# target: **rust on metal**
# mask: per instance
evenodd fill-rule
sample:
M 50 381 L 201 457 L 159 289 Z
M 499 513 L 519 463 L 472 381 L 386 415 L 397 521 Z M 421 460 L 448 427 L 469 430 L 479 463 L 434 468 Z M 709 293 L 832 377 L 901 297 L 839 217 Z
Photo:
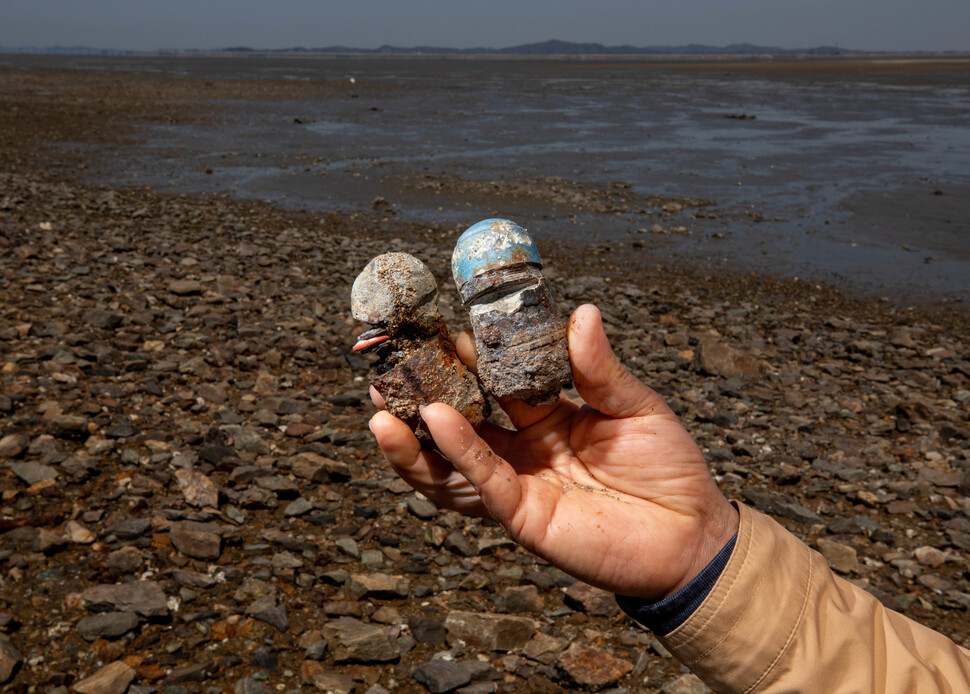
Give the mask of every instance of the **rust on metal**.
M 525 229 L 507 220 L 489 219 L 478 223 L 466 230 L 458 240 L 452 259 L 453 274 L 464 304 L 469 308 L 472 327 L 476 337 L 479 375 L 488 391 L 497 397 L 521 399 L 533 406 L 555 401 L 563 385 L 570 377 L 565 321 L 541 272 L 541 262 L 535 243 Z
M 371 383 L 383 397 L 388 411 L 408 423 L 424 446 L 433 442 L 419 415 L 419 406 L 442 401 L 460 412 L 475 426 L 489 416 L 489 405 L 478 381 L 459 359 L 445 323 L 437 310 L 437 286 L 433 276 L 420 260 L 406 253 L 387 253 L 372 259 L 356 279 L 350 296 L 354 318 L 375 326 L 361 335 L 354 349 L 363 353 L 375 353 L 378 359 L 371 365 Z

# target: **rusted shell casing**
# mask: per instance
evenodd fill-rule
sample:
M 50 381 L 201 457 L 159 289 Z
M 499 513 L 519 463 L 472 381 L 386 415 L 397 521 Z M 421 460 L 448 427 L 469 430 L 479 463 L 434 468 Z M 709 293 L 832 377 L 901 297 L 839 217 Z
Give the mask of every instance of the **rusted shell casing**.
M 457 410 L 472 424 L 477 426 L 489 416 L 490 409 L 477 380 L 458 358 L 449 335 L 440 333 L 419 346 L 387 372 L 372 376 L 371 383 L 384 398 L 387 411 L 405 421 L 423 444 L 430 444 L 432 440 L 419 414 L 420 406 L 442 401 Z
M 570 377 L 565 321 L 541 272 L 541 261 L 535 243 L 525 229 L 506 219 L 488 219 L 474 225 L 465 231 L 457 242 L 452 260 L 452 269 L 458 290 L 469 312 L 478 350 L 478 372 L 487 390 L 497 397 L 521 399 L 533 406 L 555 401 L 563 385 Z
M 355 318 L 379 327 L 364 334 L 382 333 L 382 338 L 368 340 L 359 344 L 373 343 L 380 360 L 371 366 L 371 383 L 383 397 L 388 411 L 406 422 L 425 446 L 433 442 L 419 415 L 419 406 L 443 401 L 460 412 L 474 425 L 480 424 L 490 414 L 488 402 L 476 378 L 459 359 L 447 328 L 437 309 L 437 287 L 433 275 L 420 260 L 406 253 L 387 253 L 372 259 L 356 279 L 351 294 L 352 311 Z

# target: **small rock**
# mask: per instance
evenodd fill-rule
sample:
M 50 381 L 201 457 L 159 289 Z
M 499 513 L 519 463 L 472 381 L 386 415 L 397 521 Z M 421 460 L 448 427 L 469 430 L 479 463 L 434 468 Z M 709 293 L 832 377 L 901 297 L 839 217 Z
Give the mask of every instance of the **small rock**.
M 120 327 L 124 322 L 124 316 L 113 312 L 102 309 L 92 309 L 84 313 L 82 317 L 82 322 L 95 328 L 112 331 Z
M 143 518 L 130 518 L 110 523 L 104 529 L 103 536 L 113 536 L 120 540 L 134 540 L 139 538 L 147 532 L 151 527 L 151 521 Z
M 0 685 L 4 684 L 12 678 L 23 661 L 23 658 L 20 652 L 6 635 L 0 633 Z
M 203 289 L 203 285 L 199 282 L 194 280 L 173 280 L 168 285 L 168 290 L 172 293 L 181 296 L 197 295 L 202 293 Z
M 433 694 L 443 694 L 469 683 L 472 679 L 459 665 L 452 661 L 441 659 L 434 659 L 417 666 L 412 672 L 412 677 L 427 688 Z
M 29 443 L 29 439 L 25 434 L 19 433 L 5 435 L 0 441 L 0 458 L 18 458 L 28 447 Z
M 74 684 L 73 689 L 80 694 L 124 694 L 136 674 L 135 670 L 122 661 L 115 661 L 103 667 L 91 676 Z
M 8 463 L 7 465 L 19 479 L 28 485 L 32 486 L 45 481 L 54 479 L 58 477 L 58 471 L 51 466 L 35 462 L 29 462 L 25 463 Z
M 859 564 L 856 550 L 848 545 L 828 540 L 821 539 L 817 543 L 818 549 L 828 562 L 832 568 L 841 573 L 848 573 L 858 571 Z
M 72 543 L 85 545 L 92 544 L 97 537 L 89 530 L 76 521 L 71 520 L 66 523 L 65 528 L 68 541 Z
M 938 549 L 930 546 L 922 546 L 913 551 L 916 559 L 921 565 L 935 568 L 944 564 L 949 558 L 949 554 L 944 551 Z
M 472 649 L 512 651 L 521 648 L 533 637 L 537 630 L 539 624 L 531 618 L 507 615 L 453 611 L 448 613 L 445 623 L 448 642 L 452 644 L 460 640 Z
M 88 420 L 82 417 L 67 415 L 58 415 L 51 420 L 47 427 L 48 434 L 57 438 L 82 441 L 87 439 L 90 433 L 88 429 Z
M 218 490 L 216 486 L 207 476 L 195 470 L 187 469 L 180 469 L 175 471 L 175 476 L 180 490 L 188 504 L 202 508 L 218 508 Z
M 108 557 L 108 567 L 112 570 L 119 574 L 131 574 L 140 569 L 144 563 L 144 556 L 141 550 L 132 546 L 128 546 L 111 552 Z
M 41 528 L 34 538 L 31 547 L 32 551 L 47 554 L 51 554 L 64 548 L 67 544 L 67 537 L 53 532 L 45 528 Z
M 284 510 L 284 516 L 289 517 L 295 517 L 303 515 L 313 509 L 312 503 L 305 498 L 301 496 L 289 503 Z
M 273 626 L 282 633 L 288 632 L 290 625 L 287 611 L 285 605 L 280 604 L 270 608 L 258 610 L 251 613 L 254 619 L 264 622 Z
M 438 510 L 436 506 L 425 498 L 417 495 L 412 495 L 406 500 L 407 508 L 410 513 L 422 520 L 433 520 L 437 514 Z
M 697 369 L 703 373 L 729 378 L 739 375 L 752 379 L 756 379 L 760 376 L 761 370 L 760 363 L 753 357 L 744 354 L 728 345 L 709 338 L 703 338 L 697 345 L 694 363 Z
M 353 678 L 347 675 L 334 673 L 314 673 L 308 677 L 309 682 L 319 690 L 331 694 L 352 694 L 355 690 L 355 683 Z
M 293 457 L 291 469 L 294 475 L 315 483 L 336 482 L 350 480 L 350 467 L 345 463 L 333 460 L 312 452 L 303 452 Z
M 359 600 L 368 598 L 381 599 L 393 599 L 406 598 L 410 591 L 410 584 L 408 580 L 400 576 L 393 576 L 385 574 L 376 573 L 372 574 L 352 574 L 348 590 L 355 600 Z
M 190 521 L 180 521 L 173 524 L 169 532 L 172 545 L 183 554 L 193 558 L 205 560 L 217 560 L 221 553 L 221 536 L 216 530 L 216 525 L 212 523 L 201 523 Z
M 93 641 L 99 638 L 114 639 L 118 638 L 137 628 L 139 620 L 136 614 L 129 612 L 110 612 L 82 618 L 77 625 L 77 632 L 87 641 Z
M 670 682 L 664 685 L 661 690 L 661 694 L 709 694 L 712 690 L 705 685 L 696 675 L 690 674 L 685 674 Z
M 631 672 L 634 666 L 631 662 L 615 657 L 604 651 L 575 641 L 571 646 L 558 657 L 556 662 L 559 667 L 573 682 L 582 687 L 596 690 L 604 688 L 618 681 Z
M 537 614 L 543 612 L 544 604 L 536 586 L 532 585 L 510 587 L 498 595 L 494 601 L 497 611 L 514 614 L 527 613 Z
M 381 627 L 364 623 L 350 617 L 343 617 L 326 623 L 323 628 L 325 638 L 332 648 L 334 663 L 364 663 L 387 662 L 395 660 L 399 657 L 399 649 L 388 637 Z
M 619 608 L 612 593 L 594 587 L 578 581 L 567 589 L 564 598 L 567 605 L 592 616 L 605 617 L 610 618 L 619 613 Z
M 158 584 L 151 581 L 141 580 L 135 582 L 111 585 L 103 584 L 87 589 L 81 594 L 82 604 L 88 609 L 95 612 L 119 611 L 137 613 L 147 618 L 167 616 L 169 611 L 166 596 Z

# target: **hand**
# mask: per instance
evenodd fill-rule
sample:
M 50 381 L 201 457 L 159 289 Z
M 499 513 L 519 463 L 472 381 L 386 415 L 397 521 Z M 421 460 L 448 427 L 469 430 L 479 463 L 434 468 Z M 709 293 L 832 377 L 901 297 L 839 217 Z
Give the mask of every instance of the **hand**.
M 691 580 L 738 530 L 738 514 L 717 488 L 695 443 L 663 400 L 622 366 L 611 350 L 598 309 L 588 304 L 577 309 L 568 321 L 568 344 L 575 388 L 587 404 L 582 406 L 562 396 L 557 403 L 532 408 L 517 399 L 500 402 L 516 428 L 515 432 L 487 423 L 477 432 L 457 411 L 439 402 L 421 410 L 439 452 L 422 449 L 406 424 L 383 410 L 377 413 L 369 424 L 385 456 L 401 477 L 438 505 L 466 513 L 490 516 L 502 525 L 513 540 L 568 573 L 588 583 L 616 593 L 657 601 L 671 594 Z M 474 343 L 466 333 L 458 339 L 459 355 L 474 368 Z

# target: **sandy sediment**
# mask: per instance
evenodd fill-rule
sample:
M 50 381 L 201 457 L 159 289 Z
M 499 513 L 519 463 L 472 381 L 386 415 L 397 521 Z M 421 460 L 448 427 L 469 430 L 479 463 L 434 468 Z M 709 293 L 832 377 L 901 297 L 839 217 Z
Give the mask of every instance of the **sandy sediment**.
M 0 667 L 13 691 L 70 687 L 87 678 L 172 691 L 227 690 L 442 691 L 472 683 L 481 691 L 562 691 L 602 674 L 596 686 L 657 690 L 684 675 L 652 637 L 618 614 L 611 597 L 576 582 L 508 542 L 496 524 L 436 509 L 395 480 L 368 433 L 367 363 L 350 350 L 362 327 L 350 318 L 349 285 L 370 258 L 388 250 L 406 250 L 426 263 L 439 280 L 441 312 L 454 333 L 468 324 L 449 279 L 450 254 L 458 230 L 401 222 L 383 212 L 308 214 L 217 196 L 194 197 L 79 183 L 75 173 L 92 161 L 86 146 L 108 151 L 142 119 L 199 118 L 200 106 L 183 103 L 211 93 L 259 98 L 306 85 L 219 83 L 50 72 L 2 72 L 0 81 Z M 633 264 L 621 244 L 580 249 L 560 244 L 543 249 L 547 277 L 566 311 L 585 301 L 599 304 L 617 353 L 634 373 L 665 395 L 701 446 L 724 492 L 770 513 L 827 557 L 835 570 L 909 616 L 970 645 L 970 365 L 966 316 L 960 310 L 918 310 L 792 280 Z M 450 650 L 453 661 L 431 661 L 442 650 Z M 591 649 L 574 659 L 574 642 Z M 507 643 L 485 638 L 515 632 Z

